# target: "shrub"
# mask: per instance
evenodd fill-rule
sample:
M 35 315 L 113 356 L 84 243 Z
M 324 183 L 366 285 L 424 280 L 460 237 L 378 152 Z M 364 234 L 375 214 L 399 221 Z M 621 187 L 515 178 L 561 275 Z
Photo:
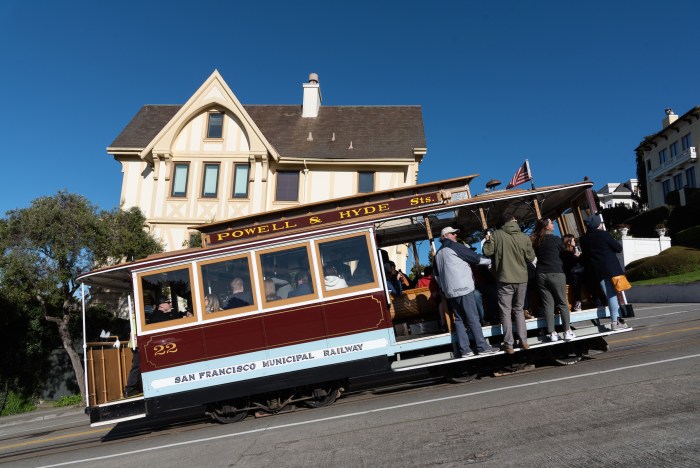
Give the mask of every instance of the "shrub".
M 82 404 L 82 399 L 81 395 L 71 395 L 67 396 L 62 396 L 59 400 L 55 401 L 53 406 L 56 407 L 77 406 Z
M 673 237 L 682 231 L 695 226 L 698 225 L 697 213 L 700 212 L 700 192 L 691 192 L 692 189 L 685 189 L 687 197 L 685 206 L 679 206 L 673 209 L 668 219 L 667 225 Z
M 9 391 L 6 396 L 6 398 L 0 412 L 0 416 L 5 416 L 24 413 L 34 411 L 36 408 L 36 403 L 33 398 L 25 396 L 19 393 L 13 391 Z
M 627 266 L 626 275 L 630 281 L 636 281 L 687 273 L 700 270 L 700 250 L 686 247 L 674 246 L 657 255 L 632 262 Z
M 700 249 L 700 225 L 693 227 L 679 232 L 674 236 L 673 241 L 674 245 L 695 248 Z
M 635 237 L 657 237 L 655 230 L 655 226 L 661 223 L 665 223 L 669 217 L 670 211 L 668 207 L 664 205 L 642 213 L 628 220 L 624 221 L 631 226 L 631 231 Z

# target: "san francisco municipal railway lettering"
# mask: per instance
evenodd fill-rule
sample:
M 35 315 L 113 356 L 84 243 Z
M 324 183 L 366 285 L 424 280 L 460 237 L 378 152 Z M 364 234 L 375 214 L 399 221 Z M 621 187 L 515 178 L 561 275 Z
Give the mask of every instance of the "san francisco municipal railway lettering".
M 339 356 L 348 355 L 386 346 L 386 341 L 382 339 L 360 343 L 339 346 L 283 356 L 240 364 L 193 372 L 185 373 L 172 377 L 155 380 L 152 384 L 154 388 L 161 388 L 174 385 L 206 380 L 247 373 L 258 370 L 290 365 Z
M 271 359 L 263 361 L 263 368 L 287 364 L 311 359 L 315 359 L 312 353 L 305 353 L 303 354 L 299 354 L 287 356 L 279 358 Z
M 351 208 L 288 219 L 274 222 L 228 230 L 209 234 L 209 243 L 214 244 L 263 235 L 278 232 L 282 232 L 341 221 L 346 221 L 399 210 L 437 203 L 441 201 L 437 192 L 429 194 L 393 200 Z
M 325 357 L 336 355 L 362 351 L 363 344 L 355 344 L 357 345 L 352 345 L 333 348 L 324 350 L 323 352 Z
M 217 369 L 187 374 L 175 377 L 174 382 L 175 384 L 182 383 L 198 380 L 202 380 L 227 375 L 255 370 L 256 366 L 256 363 L 233 366 L 229 366 Z

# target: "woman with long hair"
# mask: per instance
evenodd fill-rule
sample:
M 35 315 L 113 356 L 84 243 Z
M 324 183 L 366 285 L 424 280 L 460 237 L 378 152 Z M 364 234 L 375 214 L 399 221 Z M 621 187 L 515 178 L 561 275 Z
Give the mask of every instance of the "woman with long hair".
M 536 272 L 536 279 L 543 309 L 546 320 L 548 337 L 550 341 L 558 341 L 560 337 L 555 330 L 554 317 L 555 306 L 561 314 L 565 342 L 576 337 L 570 327 L 570 313 L 566 297 L 566 277 L 564 273 L 561 255 L 565 250 L 561 238 L 553 234 L 554 228 L 553 222 L 547 218 L 536 220 L 535 227 L 530 237 L 537 257 Z
M 581 290 L 583 279 L 584 268 L 580 258 L 581 252 L 577 247 L 575 237 L 571 234 L 567 234 L 562 237 L 565 250 L 562 254 L 563 267 L 567 284 L 573 289 L 573 299 L 574 305 L 573 310 L 577 311 L 581 310 Z

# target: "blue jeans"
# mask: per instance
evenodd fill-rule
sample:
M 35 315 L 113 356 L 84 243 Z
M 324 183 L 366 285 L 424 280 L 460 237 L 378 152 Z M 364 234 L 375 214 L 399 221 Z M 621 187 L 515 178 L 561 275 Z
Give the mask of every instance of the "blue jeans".
M 611 322 L 618 322 L 619 308 L 619 303 L 617 293 L 613 286 L 610 278 L 600 280 L 600 285 L 606 296 L 608 301 L 608 306 L 610 313 L 611 318 Z
M 470 330 L 475 340 L 477 351 L 481 352 L 490 348 L 489 342 L 484 338 L 473 292 L 471 292 L 465 295 L 448 299 L 454 313 L 455 329 L 459 354 L 458 357 L 467 356 L 471 351 L 467 330 Z
M 476 306 L 480 320 L 483 321 L 484 317 L 483 297 L 481 293 L 477 288 L 473 292 L 475 300 Z

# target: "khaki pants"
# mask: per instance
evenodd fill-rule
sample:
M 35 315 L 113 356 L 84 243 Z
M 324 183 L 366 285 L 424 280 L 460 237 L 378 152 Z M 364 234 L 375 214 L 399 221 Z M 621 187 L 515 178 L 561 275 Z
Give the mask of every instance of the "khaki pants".
M 514 339 L 512 325 L 511 313 L 514 315 L 517 329 L 517 333 L 522 342 L 527 340 L 527 331 L 523 308 L 525 298 L 527 289 L 527 283 L 505 283 L 498 281 L 498 300 L 500 311 L 502 329 L 504 334 L 503 341 L 505 345 L 513 347 L 514 343 Z

